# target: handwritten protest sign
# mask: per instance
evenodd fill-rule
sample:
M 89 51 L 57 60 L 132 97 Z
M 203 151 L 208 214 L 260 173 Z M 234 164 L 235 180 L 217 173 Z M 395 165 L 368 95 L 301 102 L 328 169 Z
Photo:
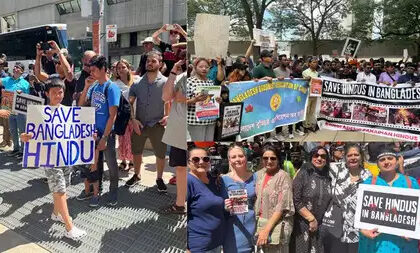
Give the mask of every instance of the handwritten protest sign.
M 95 143 L 93 137 L 95 129 L 95 118 L 91 116 L 95 114 L 94 107 L 67 107 L 63 106 L 57 107 L 33 105 L 29 105 L 27 117 L 26 132 L 33 135 L 32 139 L 24 145 L 23 167 L 55 167 L 85 164 L 92 164 L 94 160 L 94 153 Z
M 196 116 L 197 120 L 216 120 L 219 116 L 219 104 L 220 103 L 216 102 L 216 98 L 221 96 L 220 95 L 221 87 L 219 86 L 205 86 L 201 87 L 197 87 L 196 92 L 197 90 L 197 95 L 201 93 L 201 94 L 205 94 L 207 95 L 207 99 L 203 101 L 199 102 L 196 103 Z
M 218 56 L 223 58 L 227 56 L 229 37 L 230 17 L 228 16 L 216 15 L 199 13 L 196 17 L 194 33 L 194 41 L 195 53 L 197 57 L 203 57 L 213 59 Z
M 44 103 L 44 99 L 39 97 L 26 94 L 22 93 L 21 94 L 15 93 L 15 96 L 13 102 L 13 111 L 22 114 L 27 114 L 27 106 L 30 105 L 43 105 Z
M 341 56 L 349 56 L 353 58 L 357 57 L 356 56 L 361 43 L 361 40 L 359 40 L 352 38 L 348 37 L 350 38 L 347 38 L 341 54 Z
M 408 84 L 400 84 L 396 87 L 392 87 L 375 84 L 360 82 L 349 82 L 342 80 L 331 78 L 322 78 L 322 92 L 320 109 L 318 115 L 318 124 L 320 128 L 332 130 L 341 130 L 356 131 L 409 141 L 420 141 L 420 105 L 418 102 L 420 99 L 420 88 L 414 87 Z
M 4 110 L 12 111 L 13 107 L 14 92 L 2 90 L 1 95 L 2 99 L 1 100 L 1 109 L 6 109 Z
M 309 92 L 308 88 L 308 81 L 301 79 L 285 79 L 283 80 L 274 80 L 270 83 L 266 81 L 259 81 L 233 82 L 228 85 L 230 102 L 243 102 L 243 112 L 240 135 L 240 139 L 247 139 L 251 137 L 269 132 L 280 126 L 293 124 L 304 120 L 307 100 Z
M 255 40 L 254 46 L 260 46 L 262 51 L 263 50 L 265 49 L 268 50 L 273 50 L 275 47 L 275 42 L 276 44 L 274 32 L 260 29 L 254 28 L 253 31 L 253 36 Z
M 247 190 L 245 189 L 240 189 L 236 190 L 229 190 L 228 192 L 229 198 L 232 202 L 232 205 L 233 209 L 232 214 L 240 214 L 247 213 L 248 211 L 248 199 Z
M 370 185 L 361 184 L 358 189 L 357 196 L 357 202 L 355 218 L 355 227 L 361 229 L 371 229 L 378 228 L 379 233 L 384 233 L 407 237 L 416 239 L 420 239 L 420 221 L 419 223 L 420 213 L 419 207 L 420 201 L 420 190 L 416 189 L 397 188 L 384 186 Z

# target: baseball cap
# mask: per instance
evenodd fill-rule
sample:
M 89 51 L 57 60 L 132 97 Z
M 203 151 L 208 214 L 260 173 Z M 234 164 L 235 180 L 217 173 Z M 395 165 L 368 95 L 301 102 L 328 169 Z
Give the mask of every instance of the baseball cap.
M 262 58 L 267 57 L 272 57 L 272 56 L 271 52 L 267 50 L 262 50 L 264 51 L 261 51 L 260 57 Z
M 19 62 L 16 62 L 15 67 L 19 67 L 23 72 L 25 68 L 23 64 Z

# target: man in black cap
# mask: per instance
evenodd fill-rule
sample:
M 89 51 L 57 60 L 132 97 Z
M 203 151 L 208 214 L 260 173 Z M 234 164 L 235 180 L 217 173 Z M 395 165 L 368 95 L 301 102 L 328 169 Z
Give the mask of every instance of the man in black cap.
M 276 78 L 276 76 L 272 68 L 273 58 L 271 53 L 267 50 L 263 50 L 260 55 L 260 59 L 261 61 L 259 65 L 253 69 L 253 75 L 252 73 L 253 78 L 262 79 L 270 81 L 274 78 Z

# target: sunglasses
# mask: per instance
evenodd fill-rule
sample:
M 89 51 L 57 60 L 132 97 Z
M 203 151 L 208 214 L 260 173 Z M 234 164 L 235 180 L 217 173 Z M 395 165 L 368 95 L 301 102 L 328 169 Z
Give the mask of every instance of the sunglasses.
M 266 161 L 270 160 L 271 161 L 277 161 L 277 157 L 263 157 L 263 160 Z
M 208 163 L 210 161 L 210 157 L 206 156 L 204 157 L 192 157 L 190 160 L 194 163 L 199 163 L 200 161 L 201 160 L 206 163 Z
M 327 156 L 326 154 L 319 154 L 317 153 L 312 156 L 312 157 L 316 159 L 316 158 L 321 157 L 322 159 L 326 160 Z

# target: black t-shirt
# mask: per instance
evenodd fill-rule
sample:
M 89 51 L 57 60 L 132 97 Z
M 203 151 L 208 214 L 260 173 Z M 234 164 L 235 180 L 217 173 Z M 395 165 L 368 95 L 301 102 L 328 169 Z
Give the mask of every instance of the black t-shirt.
M 172 69 L 176 61 L 176 56 L 174 52 L 172 50 L 172 45 L 161 41 L 159 47 L 162 53 L 164 63 L 165 63 L 167 68 L 165 72 L 163 73 L 162 74 L 167 77 Z
M 76 80 L 74 79 L 70 82 L 65 79 L 64 81 L 66 89 L 65 92 L 63 100 L 61 104 L 67 106 L 72 106 L 73 99 L 73 95 L 75 91 L 76 85 Z
M 55 65 L 53 60 L 48 60 L 44 55 L 41 59 L 42 67 L 45 73 L 47 73 L 49 75 L 56 74 L 56 70 Z
M 45 103 L 43 104 L 47 104 L 47 98 L 45 94 L 45 85 L 42 83 L 34 82 L 34 86 L 31 86 L 30 89 L 30 95 L 31 95 L 43 98 L 45 99 Z
M 90 75 L 91 74 L 85 71 L 83 69 L 79 77 L 76 82 L 76 84 L 75 91 L 78 92 L 82 92 L 84 88 L 85 84 L 85 81 Z
M 147 72 L 146 70 L 146 66 L 147 58 L 146 54 L 142 54 L 141 57 L 139 65 L 139 75 L 142 76 Z

